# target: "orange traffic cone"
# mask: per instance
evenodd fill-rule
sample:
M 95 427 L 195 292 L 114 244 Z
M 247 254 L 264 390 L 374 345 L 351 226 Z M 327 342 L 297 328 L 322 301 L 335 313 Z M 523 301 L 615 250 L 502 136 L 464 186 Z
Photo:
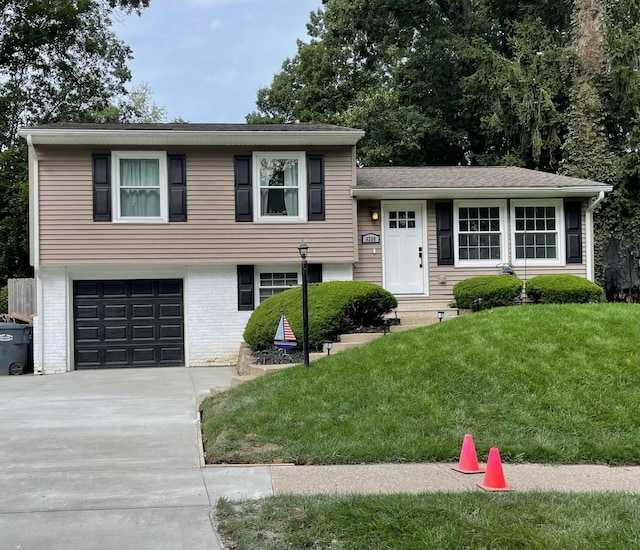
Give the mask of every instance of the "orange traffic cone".
M 498 448 L 490 448 L 486 469 L 486 471 L 483 482 L 477 482 L 478 486 L 487 491 L 512 491 L 513 489 L 506 484 Z
M 456 467 L 452 467 L 453 470 L 467 474 L 482 473 L 486 470 L 480 468 L 477 459 L 473 438 L 471 434 L 465 434 L 460 456 L 459 465 Z

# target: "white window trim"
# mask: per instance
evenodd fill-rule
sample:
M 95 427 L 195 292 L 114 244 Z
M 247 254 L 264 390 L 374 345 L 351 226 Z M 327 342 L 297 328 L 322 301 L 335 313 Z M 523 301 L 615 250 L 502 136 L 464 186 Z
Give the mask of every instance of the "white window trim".
M 307 221 L 307 179 L 306 156 L 305 152 L 299 151 L 262 151 L 253 153 L 253 197 L 254 221 L 258 223 L 299 223 Z M 299 184 L 298 193 L 298 216 L 262 216 L 260 206 L 260 159 L 279 158 L 294 159 L 298 160 L 298 180 Z
M 254 268 L 254 303 L 255 307 L 259 306 L 261 302 L 260 297 L 260 275 L 263 273 L 274 273 L 278 272 L 289 273 L 296 273 L 298 284 L 295 286 L 300 286 L 302 281 L 301 266 L 294 264 L 275 264 L 271 265 L 256 265 Z M 288 288 L 296 288 L 292 286 Z
M 112 154 L 112 165 L 111 169 L 112 177 L 112 203 L 114 206 L 112 219 L 114 223 L 139 223 L 143 224 L 148 223 L 156 224 L 161 223 L 168 223 L 168 189 L 167 158 L 166 152 L 162 151 L 114 151 Z M 124 159 L 159 159 L 159 165 L 160 209 L 160 216 L 152 217 L 125 217 L 121 216 L 120 191 L 120 160 Z
M 508 224 L 507 215 L 507 205 L 506 200 L 457 200 L 453 202 L 454 214 L 454 255 L 455 261 L 454 265 L 458 267 L 495 267 L 499 264 L 508 262 L 508 234 L 510 230 Z M 500 232 L 501 232 L 500 243 L 500 259 L 461 260 L 459 257 L 459 208 L 487 208 L 499 208 Z
M 511 257 L 513 266 L 554 266 L 565 265 L 565 242 L 566 238 L 565 229 L 563 203 L 562 199 L 512 199 L 510 207 L 511 227 Z M 516 228 L 515 207 L 528 207 L 535 206 L 542 207 L 553 206 L 556 210 L 556 231 L 557 237 L 556 244 L 557 258 L 553 259 L 538 259 L 534 258 L 520 259 L 516 259 L 516 244 L 515 240 Z

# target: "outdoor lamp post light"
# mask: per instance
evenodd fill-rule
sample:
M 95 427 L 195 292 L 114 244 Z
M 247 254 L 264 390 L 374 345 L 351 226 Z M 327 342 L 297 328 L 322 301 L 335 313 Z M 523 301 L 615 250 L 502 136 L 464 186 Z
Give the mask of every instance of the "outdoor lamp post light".
M 302 305 L 303 327 L 303 362 L 304 368 L 309 368 L 309 332 L 308 309 L 308 268 L 307 261 L 308 245 L 303 241 L 298 245 L 298 250 L 301 258 L 302 276 Z
M 439 311 L 437 312 L 437 316 L 439 320 L 440 323 L 444 318 L 445 314 L 445 312 L 444 311 Z
M 330 355 L 333 345 L 333 343 L 332 342 L 328 342 L 326 343 L 327 355 Z

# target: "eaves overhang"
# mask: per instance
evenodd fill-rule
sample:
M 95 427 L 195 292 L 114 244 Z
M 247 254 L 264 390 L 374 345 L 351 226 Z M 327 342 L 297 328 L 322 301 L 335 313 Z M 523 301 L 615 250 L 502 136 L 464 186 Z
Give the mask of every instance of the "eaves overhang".
M 219 131 L 215 130 L 149 130 L 107 129 L 103 130 L 85 129 L 58 129 L 33 127 L 20 129 L 17 134 L 29 139 L 33 145 L 62 145 L 119 146 L 269 146 L 353 146 L 364 136 L 364 132 L 356 129 L 298 131 L 283 131 L 271 130 L 267 131 L 253 130 L 234 131 L 228 130 Z
M 440 200 L 449 199 L 490 199 L 523 198 L 591 197 L 603 192 L 608 192 L 612 191 L 612 186 L 603 184 L 599 186 L 553 187 L 525 187 L 517 188 L 513 187 L 469 188 L 454 187 L 440 188 L 389 188 L 385 189 L 373 188 L 353 188 L 351 192 L 352 197 L 363 200 L 381 200 L 436 199 Z

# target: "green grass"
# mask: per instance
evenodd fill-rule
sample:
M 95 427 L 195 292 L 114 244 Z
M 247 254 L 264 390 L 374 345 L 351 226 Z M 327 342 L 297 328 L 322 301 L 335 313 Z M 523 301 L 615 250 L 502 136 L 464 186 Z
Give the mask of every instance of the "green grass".
M 639 374 L 640 306 L 627 304 L 570 304 L 503 308 L 473 314 L 424 328 L 386 336 L 360 348 L 322 359 L 306 370 L 299 367 L 269 375 L 204 401 L 203 408 L 203 433 L 209 462 L 266 462 L 280 460 L 301 463 L 329 463 L 457 461 L 464 433 L 473 434 L 479 460 L 485 460 L 490 447 L 498 446 L 504 462 L 593 463 L 620 465 L 640 464 L 640 378 Z
M 465 493 L 459 494 L 428 493 L 419 495 L 343 496 L 280 496 L 258 501 L 233 504 L 221 500 L 218 506 L 218 528 L 228 548 L 238 550 L 350 549 L 367 550 L 401 549 L 406 550 L 520 549 L 535 550 L 629 550 L 638 549 L 640 533 L 640 498 L 627 494 L 576 494 L 542 493 L 504 494 Z

